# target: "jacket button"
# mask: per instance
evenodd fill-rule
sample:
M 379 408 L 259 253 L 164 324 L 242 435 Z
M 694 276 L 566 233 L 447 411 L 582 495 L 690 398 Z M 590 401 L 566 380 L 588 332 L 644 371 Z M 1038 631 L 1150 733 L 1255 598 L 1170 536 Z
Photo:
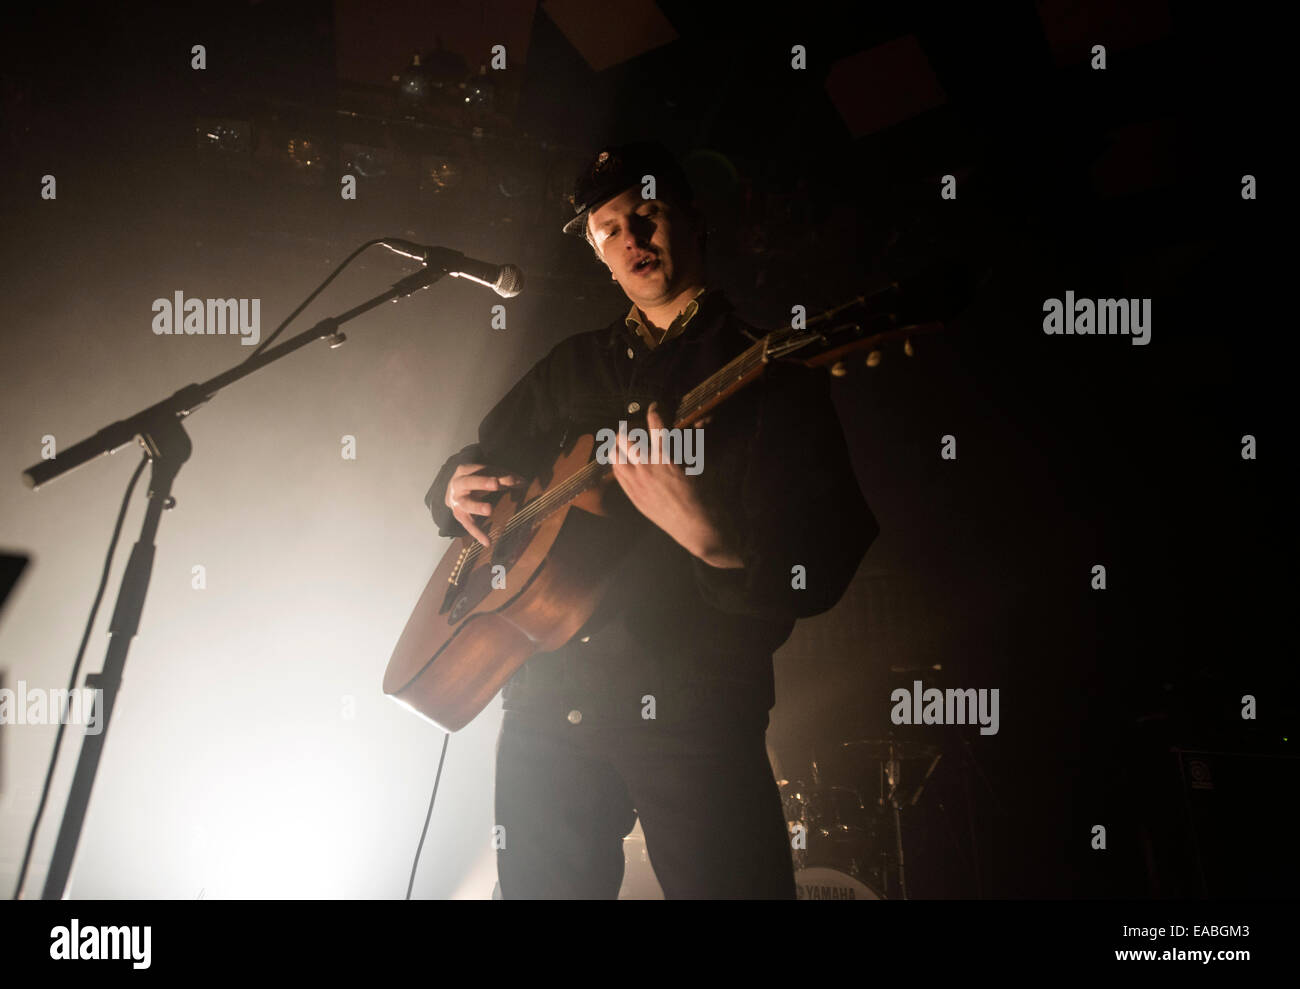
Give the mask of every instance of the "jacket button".
M 576 725 L 580 723 L 582 719 L 582 713 L 578 710 L 575 709 L 570 711 L 567 717 L 570 723 Z
M 627 355 L 629 359 L 634 358 L 634 350 L 630 346 L 627 350 Z
M 589 642 L 591 637 L 589 635 L 581 638 L 580 641 L 581 643 L 585 643 Z
M 630 413 L 634 413 L 640 410 L 640 404 L 635 401 L 628 404 L 627 411 Z

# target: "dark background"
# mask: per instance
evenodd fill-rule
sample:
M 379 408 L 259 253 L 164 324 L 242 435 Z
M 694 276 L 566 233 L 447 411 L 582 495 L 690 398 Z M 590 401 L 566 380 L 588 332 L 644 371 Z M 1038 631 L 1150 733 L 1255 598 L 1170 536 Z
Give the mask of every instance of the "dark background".
M 3 257 L 14 311 L 37 304 L 22 282 L 50 256 L 77 258 L 66 291 L 87 294 L 117 251 L 195 265 L 250 258 L 268 243 L 333 263 L 366 238 L 391 233 L 522 266 L 542 332 L 504 347 L 430 336 L 422 360 L 468 349 L 488 381 L 470 394 L 433 379 L 463 437 L 506 386 L 562 336 L 606 322 L 627 303 L 584 247 L 560 236 L 574 171 L 599 144 L 654 136 L 682 155 L 710 220 L 710 270 L 747 319 L 776 327 L 797 302 L 813 314 L 891 278 L 954 259 L 983 280 L 947 333 L 834 382 L 862 487 L 884 530 L 844 603 L 801 627 L 777 659 L 778 697 L 770 736 L 786 777 L 808 777 L 811 763 L 865 790 L 878 767 L 844 758 L 841 742 L 887 734 L 890 689 L 911 684 L 1001 689 L 1001 731 L 901 729 L 898 734 L 943 746 L 944 760 L 910 818 L 915 896 L 1294 896 L 1297 854 L 1284 826 L 1295 793 L 1295 694 L 1284 620 L 1283 510 L 1275 478 L 1293 451 L 1282 414 L 1290 308 L 1284 306 L 1277 142 L 1288 134 L 1279 33 L 1247 9 L 1149 2 L 850 5 L 723 13 L 695 3 L 634 4 L 607 24 L 578 5 L 256 2 L 149 9 L 39 5 L 8 11 L 3 39 Z M 1079 297 L 1152 298 L 1153 338 L 1142 348 L 1121 337 L 1046 337 L 1041 303 L 1070 289 Z M 402 100 L 392 80 L 418 50 L 446 86 L 418 106 Z M 458 86 L 506 38 L 510 69 L 490 75 L 491 100 Z M 1208 751 L 1215 787 L 1190 789 L 1170 748 Z M 364 210 L 339 201 L 341 173 L 359 174 Z M 60 200 L 50 209 L 33 192 L 45 171 L 58 172 Z M 284 312 L 315 283 L 299 273 L 277 301 Z M 6 365 L 6 377 L 49 371 L 35 356 Z M 1241 175 L 1257 176 L 1259 200 L 1241 200 Z M 189 68 L 193 43 L 207 45 L 208 70 Z M 808 46 L 807 71 L 789 69 L 794 43 Z M 939 459 L 941 435 L 957 437 L 958 460 Z M 1108 826 L 1107 851 L 1088 847 L 1093 825 Z M 942 175 L 957 176 L 957 200 L 939 199 Z M 1089 68 L 1092 44 L 1107 45 L 1106 70 Z M 1259 720 L 1240 719 L 1245 693 L 1258 698 Z M 1259 460 L 1240 457 L 1245 433 L 1257 437 Z M 1096 563 L 1107 566 L 1107 590 L 1089 588 Z M 156 397 L 127 395 L 115 416 Z M 212 141 L 215 120 L 236 136 Z

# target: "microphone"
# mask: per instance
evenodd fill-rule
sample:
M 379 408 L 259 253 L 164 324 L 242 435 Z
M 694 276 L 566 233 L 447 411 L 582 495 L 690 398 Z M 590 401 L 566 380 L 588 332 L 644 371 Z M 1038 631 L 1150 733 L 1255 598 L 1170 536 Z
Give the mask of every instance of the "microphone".
M 523 272 L 513 264 L 497 266 L 468 257 L 461 253 L 443 247 L 420 245 L 403 239 L 387 238 L 380 242 L 386 248 L 398 254 L 420 262 L 427 267 L 433 266 L 454 277 L 465 278 L 490 288 L 502 297 L 511 298 L 519 294 L 523 287 Z

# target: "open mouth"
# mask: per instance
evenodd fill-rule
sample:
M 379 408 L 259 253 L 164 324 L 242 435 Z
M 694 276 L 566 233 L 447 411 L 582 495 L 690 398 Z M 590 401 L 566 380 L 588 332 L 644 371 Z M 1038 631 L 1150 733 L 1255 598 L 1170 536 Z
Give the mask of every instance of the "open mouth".
M 642 274 L 658 268 L 659 262 L 657 258 L 652 256 L 643 259 L 633 266 L 633 272 L 637 274 Z

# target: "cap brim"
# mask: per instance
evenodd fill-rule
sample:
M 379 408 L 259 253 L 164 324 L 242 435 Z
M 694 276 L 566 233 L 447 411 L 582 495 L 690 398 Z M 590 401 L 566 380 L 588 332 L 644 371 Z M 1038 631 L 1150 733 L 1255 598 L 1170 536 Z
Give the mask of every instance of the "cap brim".
M 564 225 L 562 229 L 563 233 L 568 234 L 585 237 L 585 226 L 590 210 L 583 210 Z
M 635 184 L 630 184 L 603 195 L 598 199 L 592 202 L 563 227 L 563 233 L 572 234 L 586 238 L 586 232 L 587 220 L 590 214 L 629 188 L 633 188 Z

